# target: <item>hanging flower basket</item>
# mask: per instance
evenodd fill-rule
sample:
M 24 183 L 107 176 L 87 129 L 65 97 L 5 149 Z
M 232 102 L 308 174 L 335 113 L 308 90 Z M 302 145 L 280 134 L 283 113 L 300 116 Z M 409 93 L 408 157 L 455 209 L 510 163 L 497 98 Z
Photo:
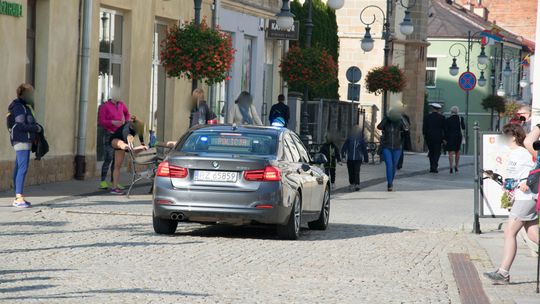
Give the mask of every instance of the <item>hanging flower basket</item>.
M 398 93 L 403 91 L 406 85 L 406 78 L 403 72 L 399 67 L 395 66 L 387 66 L 385 67 L 378 67 L 374 68 L 367 74 L 366 79 L 366 88 L 368 92 L 373 93 L 377 95 L 382 93 L 386 91 L 394 93 Z
M 293 46 L 282 60 L 280 66 L 280 72 L 284 80 L 292 85 L 313 87 L 324 86 L 337 82 L 337 75 L 338 67 L 332 56 L 324 49 L 314 48 L 300 48 L 297 46 Z
M 230 35 L 208 26 L 204 19 L 200 25 L 196 25 L 193 21 L 182 26 L 176 25 L 169 29 L 165 38 L 161 43 L 162 50 L 160 54 L 161 63 L 165 69 L 167 76 L 171 77 L 203 80 L 208 84 L 218 83 L 231 78 L 227 75 L 233 63 L 235 50 L 232 46 L 232 41 Z

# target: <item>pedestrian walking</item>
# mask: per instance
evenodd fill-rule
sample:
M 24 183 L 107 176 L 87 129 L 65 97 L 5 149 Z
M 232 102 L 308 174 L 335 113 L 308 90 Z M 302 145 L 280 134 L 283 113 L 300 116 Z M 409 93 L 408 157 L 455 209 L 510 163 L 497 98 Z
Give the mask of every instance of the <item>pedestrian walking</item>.
M 437 103 L 433 103 L 430 105 L 431 109 L 431 113 L 426 116 L 424 120 L 423 129 L 423 133 L 425 141 L 428 147 L 428 155 L 430 163 L 430 173 L 438 173 L 438 167 L 439 161 L 441 154 L 441 150 L 444 137 L 445 117 L 440 113 L 441 105 Z
M 217 117 L 211 110 L 207 104 L 203 90 L 197 87 L 192 94 L 192 108 L 190 116 L 190 128 L 199 125 L 206 125 L 209 121 L 213 120 Z
M 360 174 L 361 166 L 362 162 L 369 162 L 369 158 L 367 150 L 367 145 L 362 132 L 361 128 L 358 126 L 354 126 L 351 130 L 348 137 L 342 147 L 342 154 L 343 158 L 347 160 L 347 165 L 350 188 L 351 191 L 360 191 Z
M 402 152 L 402 134 L 410 129 L 409 127 L 403 118 L 402 110 L 398 108 L 392 108 L 379 124 L 376 128 L 382 131 L 381 143 L 382 153 L 386 168 L 387 185 L 387 189 L 389 192 L 393 191 L 393 183 L 397 170 L 398 163 Z
M 252 96 L 248 92 L 244 91 L 240 93 L 240 94 L 234 104 L 231 108 L 229 114 L 227 118 L 227 123 L 231 124 L 244 125 L 253 125 L 262 126 L 263 124 L 258 113 L 254 104 Z
M 101 177 L 99 185 L 98 184 L 99 189 L 105 190 L 112 187 L 113 179 L 113 169 L 115 165 L 114 158 L 114 150 L 111 145 L 111 135 L 129 120 L 130 122 L 131 116 L 125 103 L 118 98 L 116 90 L 111 90 L 111 97 L 99 107 L 98 114 L 98 125 L 104 130 L 103 139 L 103 144 L 104 158 L 101 170 Z M 109 170 L 111 171 L 110 184 L 106 181 Z M 123 185 L 117 183 L 117 187 L 120 189 L 124 189 Z
M 320 153 L 326 155 L 327 161 L 324 166 L 325 172 L 330 178 L 331 184 L 331 189 L 335 189 L 336 174 L 336 170 L 337 164 L 341 162 L 341 157 L 340 150 L 334 142 L 334 136 L 328 133 L 326 142 L 321 146 Z
M 492 272 L 484 273 L 485 277 L 489 279 L 495 284 L 508 284 L 510 280 L 510 275 L 509 273 L 517 251 L 517 244 L 516 237 L 519 231 L 524 227 L 530 240 L 538 244 L 538 215 L 536 211 L 536 203 L 534 195 L 527 186 L 527 178 L 530 171 L 534 168 L 534 164 L 532 156 L 524 146 L 524 141 L 526 134 L 524 130 L 520 125 L 514 124 L 508 124 L 503 127 L 503 135 L 511 151 L 506 164 L 505 190 L 511 192 L 513 197 L 508 221 L 505 227 L 504 234 L 504 248 L 502 261 L 498 269 Z M 516 186 L 508 186 L 514 184 Z
M 463 137 L 462 133 L 466 126 L 463 117 L 459 116 L 459 109 L 456 105 L 451 108 L 451 115 L 445 120 L 444 133 L 445 138 L 444 141 L 446 149 L 448 153 L 450 169 L 450 174 L 456 173 L 459 171 L 460 151 L 461 146 L 463 141 Z
M 270 111 L 269 118 L 270 125 L 272 125 L 276 119 L 280 118 L 281 117 L 284 121 L 285 122 L 284 127 L 287 127 L 290 119 L 290 111 L 289 107 L 285 104 L 285 97 L 282 93 L 278 97 L 278 103 L 272 106 Z
M 402 118 L 404 123 L 408 126 L 409 126 L 406 131 L 402 131 L 402 138 L 401 153 L 397 166 L 397 170 L 401 170 L 403 166 L 404 158 L 404 152 L 412 150 L 412 146 L 410 130 L 410 119 L 408 115 L 404 114 L 403 113 Z
M 120 172 L 125 157 L 125 153 L 130 150 L 130 143 L 132 143 L 135 135 L 138 135 L 139 139 L 141 145 L 135 148 L 133 151 L 135 153 L 149 149 L 144 143 L 143 133 L 144 135 L 144 124 L 134 116 L 132 116 L 131 120 L 125 123 L 110 136 L 110 144 L 114 150 L 114 160 L 113 183 L 111 191 L 111 194 L 120 195 L 126 194 L 123 190 L 118 187 Z
M 24 186 L 30 159 L 30 153 L 35 136 L 42 131 L 42 127 L 36 121 L 34 113 L 34 88 L 29 84 L 22 84 L 16 89 L 17 98 L 10 103 L 6 120 L 10 138 L 11 144 L 15 151 L 16 158 L 13 175 L 13 182 L 15 193 L 15 198 L 13 202 L 13 206 L 19 208 L 28 208 L 32 204 L 26 200 L 24 196 Z

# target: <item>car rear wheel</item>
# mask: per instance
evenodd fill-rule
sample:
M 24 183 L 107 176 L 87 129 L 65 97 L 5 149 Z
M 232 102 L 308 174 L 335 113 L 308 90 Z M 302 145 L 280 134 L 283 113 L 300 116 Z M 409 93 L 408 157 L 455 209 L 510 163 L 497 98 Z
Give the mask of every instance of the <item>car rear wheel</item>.
M 297 240 L 300 235 L 301 220 L 302 212 L 302 207 L 301 197 L 299 193 L 297 193 L 294 202 L 288 222 L 284 225 L 278 225 L 277 230 L 278 236 L 283 239 L 290 240 Z
M 162 219 L 153 214 L 153 226 L 155 233 L 159 234 L 163 234 L 170 235 L 174 234 L 177 228 L 178 222 L 176 221 L 166 219 Z
M 311 222 L 308 223 L 309 228 L 315 230 L 326 230 L 328 226 L 329 221 L 330 209 L 330 193 L 328 189 L 326 189 L 324 196 L 320 214 L 319 218 L 315 221 Z

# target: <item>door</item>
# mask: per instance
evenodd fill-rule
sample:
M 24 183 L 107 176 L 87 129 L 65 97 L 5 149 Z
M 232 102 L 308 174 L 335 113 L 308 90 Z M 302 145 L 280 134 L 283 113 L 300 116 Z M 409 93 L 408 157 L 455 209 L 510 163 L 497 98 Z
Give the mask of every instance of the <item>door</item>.
M 309 154 L 307 150 L 302 142 L 296 134 L 292 134 L 292 137 L 296 145 L 301 156 L 302 166 L 310 169 L 306 173 L 308 177 L 310 188 L 310 194 L 311 200 L 309 212 L 317 213 L 321 210 L 322 206 L 323 197 L 324 191 L 324 176 L 322 171 L 318 168 L 310 166 L 311 160 Z
M 316 183 L 315 179 L 309 165 L 309 156 L 306 163 L 307 152 L 305 150 L 301 151 L 298 146 L 295 142 L 294 135 L 285 134 L 284 139 L 286 146 L 290 149 L 293 159 L 295 165 L 294 169 L 299 176 L 302 187 L 302 196 L 303 210 L 310 212 L 312 212 L 314 208 L 312 202 L 312 195 L 313 189 Z

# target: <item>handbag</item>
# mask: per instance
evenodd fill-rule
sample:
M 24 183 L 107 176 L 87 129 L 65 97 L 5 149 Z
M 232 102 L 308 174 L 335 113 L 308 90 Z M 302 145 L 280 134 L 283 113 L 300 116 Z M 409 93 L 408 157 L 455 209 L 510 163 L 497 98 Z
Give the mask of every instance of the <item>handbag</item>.
M 537 194 L 538 194 L 540 179 L 540 168 L 539 168 L 529 172 L 529 174 L 527 178 L 527 182 L 526 183 L 532 193 Z

